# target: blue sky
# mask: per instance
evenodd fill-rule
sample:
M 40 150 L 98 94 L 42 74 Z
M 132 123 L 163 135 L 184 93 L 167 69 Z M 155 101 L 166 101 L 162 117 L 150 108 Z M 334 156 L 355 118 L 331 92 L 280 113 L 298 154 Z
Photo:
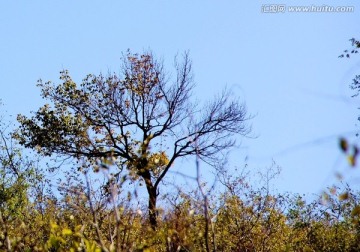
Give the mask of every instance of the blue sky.
M 231 87 L 235 95 L 246 102 L 249 112 L 255 116 L 252 122 L 254 139 L 243 139 L 241 148 L 233 150 L 229 166 L 243 166 L 246 155 L 250 169 L 258 170 L 268 168 L 273 160 L 283 168 L 276 185 L 279 190 L 303 193 L 318 193 L 334 180 L 334 171 L 341 171 L 354 186 L 360 186 L 360 181 L 354 180 L 359 170 L 349 168 L 339 150 L 337 143 L 339 136 L 353 137 L 356 131 L 357 101 L 349 98 L 351 94 L 348 85 L 355 74 L 360 74 L 360 57 L 349 60 L 336 58 L 342 51 L 350 46 L 348 39 L 359 36 L 360 4 L 356 1 L 247 1 L 165 1 L 79 1 L 13 1 L 0 4 L 0 77 L 1 97 L 8 114 L 29 114 L 44 103 L 35 84 L 38 79 L 58 81 L 60 69 L 68 69 L 75 80 L 79 82 L 87 74 L 119 70 L 121 53 L 129 49 L 135 52 L 151 49 L 157 56 L 163 58 L 166 66 L 171 69 L 174 55 L 189 50 L 192 59 L 197 86 L 194 93 L 197 99 L 204 100 L 211 98 L 226 86 Z M 261 7 L 270 4 L 333 6 L 355 6 L 355 11 L 351 13 L 261 13 Z

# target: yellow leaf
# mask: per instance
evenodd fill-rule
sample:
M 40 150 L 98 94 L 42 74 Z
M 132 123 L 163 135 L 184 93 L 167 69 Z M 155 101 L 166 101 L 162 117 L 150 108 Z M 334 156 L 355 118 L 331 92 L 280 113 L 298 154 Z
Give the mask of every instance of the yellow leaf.
M 71 235 L 72 233 L 73 232 L 69 229 L 65 228 L 62 230 L 62 235 Z
M 350 154 L 347 158 L 350 165 L 354 167 L 356 163 L 355 157 L 351 155 Z
M 56 228 L 57 230 L 58 226 L 56 223 L 52 222 L 51 225 L 51 229 L 55 230 Z
M 347 200 L 349 198 L 349 194 L 350 193 L 346 192 L 339 195 L 339 200 Z
M 360 206 L 355 206 L 357 207 L 353 207 L 355 208 L 353 209 L 351 214 L 353 217 L 356 216 L 360 215 Z

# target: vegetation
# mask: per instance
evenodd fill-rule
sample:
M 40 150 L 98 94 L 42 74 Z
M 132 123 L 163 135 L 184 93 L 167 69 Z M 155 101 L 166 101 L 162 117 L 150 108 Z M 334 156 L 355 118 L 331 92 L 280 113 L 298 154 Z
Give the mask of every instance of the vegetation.
M 345 138 L 340 138 L 340 147 L 342 151 L 347 157 L 348 162 L 352 166 L 356 166 L 359 153 L 359 148 L 358 146 L 354 144 L 350 144 L 348 140 Z M 338 58 L 345 58 L 343 57 L 349 58 L 354 55 L 358 54 L 360 46 L 360 41 L 354 38 L 350 39 L 351 44 L 351 48 L 349 49 L 344 50 L 342 54 L 338 56 L 340 57 Z M 354 91 L 352 98 L 356 98 L 359 96 L 360 88 L 360 75 L 355 75 L 350 85 L 350 89 Z M 360 116 L 358 116 L 358 120 L 360 121 Z M 356 133 L 356 136 L 359 136 L 359 133 Z
M 336 190 L 332 188 L 328 193 L 308 203 L 302 195 L 284 194 L 276 194 L 269 192 L 266 181 L 258 188 L 251 186 L 246 176 L 232 175 L 222 171 L 218 177 L 225 189 L 220 192 L 208 194 L 206 216 L 204 210 L 205 199 L 197 186 L 191 191 L 180 190 L 164 197 L 167 203 L 160 207 L 156 231 L 152 228 L 145 213 L 130 204 L 134 199 L 118 195 L 115 201 L 105 193 L 100 193 L 82 180 L 75 182 L 68 174 L 66 179 L 73 181 L 62 188 L 62 193 L 56 197 L 45 191 L 41 197 L 35 198 L 26 193 L 36 189 L 39 181 L 29 180 L 20 185 L 17 179 L 6 184 L 2 181 L 2 190 L 12 191 L 16 186 L 16 193 L 12 193 L 11 197 L 1 198 L 1 217 L 0 251 L 359 251 L 360 227 L 360 194 L 345 186 Z M 83 174 L 74 170 L 75 176 Z M 207 186 L 202 183 L 202 190 Z M 0 168 L 5 171 L 6 166 Z
M 191 63 L 186 53 L 182 63 L 176 63 L 176 78 L 171 86 L 162 65 L 150 54 L 138 55 L 128 53 L 124 58 L 122 75 L 97 76 L 88 75 L 78 87 L 66 71 L 61 72 L 61 84 L 55 86 L 50 82 L 39 82 L 43 97 L 52 103 L 43 106 L 30 118 L 19 115 L 20 128 L 10 133 L 2 118 L 0 130 L 0 251 L 250 251 L 360 251 L 360 193 L 345 185 L 329 188 L 327 192 L 309 201 L 302 195 L 287 193 L 276 193 L 269 189 L 269 184 L 280 172 L 273 166 L 266 171 L 258 184 L 251 183 L 246 163 L 241 171 L 230 172 L 221 166 L 227 150 L 235 144 L 234 137 L 238 135 L 245 136 L 249 133 L 248 117 L 244 104 L 230 99 L 229 93 L 225 92 L 201 109 L 190 102 L 192 86 Z M 197 172 L 191 187 L 185 190 L 178 185 L 165 180 L 175 161 L 186 156 L 195 156 L 196 162 L 189 167 Z M 217 187 L 203 182 L 199 174 L 199 164 L 201 160 L 215 167 Z M 349 164 L 356 166 L 357 147 L 349 145 L 343 138 L 340 142 L 341 150 L 354 160 Z M 145 185 L 148 202 L 144 206 L 137 190 Z M 24 147 L 37 151 L 27 157 Z M 168 189 L 166 193 L 159 194 L 160 184 Z M 46 179 L 46 174 L 56 172 L 52 180 Z M 49 156 L 53 162 L 47 163 Z

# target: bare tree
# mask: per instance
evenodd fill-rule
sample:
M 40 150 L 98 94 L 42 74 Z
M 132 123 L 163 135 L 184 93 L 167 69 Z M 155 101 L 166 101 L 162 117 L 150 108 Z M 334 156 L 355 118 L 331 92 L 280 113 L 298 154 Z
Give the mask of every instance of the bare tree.
M 100 161 L 111 157 L 119 168 L 119 173 L 125 168 L 133 180 L 144 180 L 149 198 L 148 206 L 149 212 L 149 221 L 154 229 L 157 224 L 157 212 L 156 207 L 159 185 L 178 158 L 193 155 L 210 164 L 214 164 L 221 154 L 235 144 L 235 135 L 247 136 L 251 130 L 247 123 L 248 117 L 244 103 L 231 99 L 228 92 L 224 92 L 201 108 L 190 101 L 194 85 L 192 73 L 192 64 L 186 52 L 181 62 L 175 60 L 176 73 L 173 82 L 166 73 L 161 62 L 157 61 L 151 53 L 135 54 L 129 52 L 124 56 L 120 74 L 98 75 L 87 75 L 79 87 L 72 79 L 67 71 L 62 71 L 60 78 L 62 83 L 57 85 L 39 80 L 38 85 L 42 91 L 42 97 L 50 101 L 52 105 L 45 104 L 30 118 L 19 114 L 18 119 L 21 125 L 15 135 L 25 147 L 33 148 L 45 155 L 61 155 L 70 156 L 76 159 L 84 158 L 88 160 L 89 165 L 93 166 Z

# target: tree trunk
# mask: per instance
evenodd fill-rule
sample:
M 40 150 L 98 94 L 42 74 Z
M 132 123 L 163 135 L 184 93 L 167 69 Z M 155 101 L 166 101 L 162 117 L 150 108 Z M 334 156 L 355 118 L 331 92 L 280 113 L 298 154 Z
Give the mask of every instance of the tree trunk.
M 157 199 L 157 192 L 156 188 L 152 186 L 153 187 L 147 188 L 149 196 L 149 206 L 148 204 L 149 218 L 150 224 L 153 230 L 155 230 L 157 226 L 157 211 L 156 207 Z
M 154 187 L 154 186 L 151 180 L 151 176 L 150 171 L 146 170 L 142 172 L 141 175 L 145 182 L 147 191 L 148 193 L 149 200 L 148 207 L 149 221 L 151 226 L 153 230 L 155 230 L 157 226 L 157 215 L 158 213 L 156 208 L 157 198 L 157 187 Z

